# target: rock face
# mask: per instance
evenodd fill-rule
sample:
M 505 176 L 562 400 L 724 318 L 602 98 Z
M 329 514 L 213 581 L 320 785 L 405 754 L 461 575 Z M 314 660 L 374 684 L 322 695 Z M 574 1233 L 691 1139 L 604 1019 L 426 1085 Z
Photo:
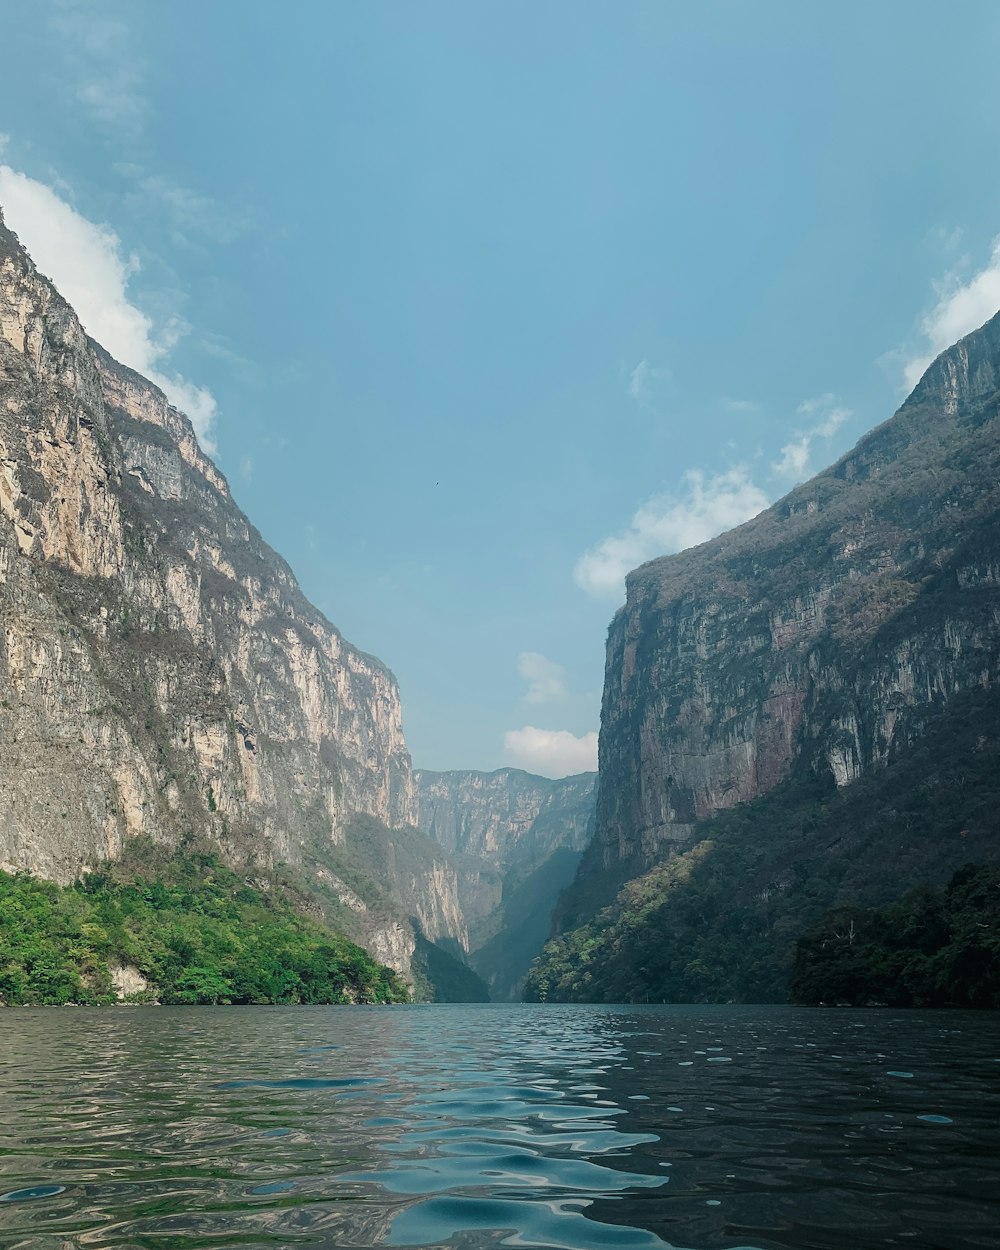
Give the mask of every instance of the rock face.
M 696 822 L 767 791 L 796 772 L 829 773 L 840 787 L 885 762 L 895 747 L 918 739 L 927 718 L 958 693 L 996 687 L 1000 664 L 1000 315 L 940 356 L 896 415 L 863 439 L 851 453 L 755 519 L 697 548 L 643 565 L 627 578 L 627 604 L 614 616 L 609 635 L 602 717 L 596 836 L 582 863 L 575 895 L 587 894 L 589 910 L 610 898 L 621 883 L 645 870 L 690 838 Z M 571 896 L 563 910 L 566 925 L 581 917 Z
M 534 866 L 558 848 L 583 849 L 592 815 L 597 774 L 587 773 L 556 780 L 533 775 L 518 769 L 507 768 L 488 773 L 473 771 L 436 772 L 418 769 L 415 773 L 419 827 L 452 854 L 476 856 L 495 868 L 505 868 L 515 863 Z
M 458 874 L 458 893 L 469 924 L 470 963 L 489 986 L 494 1000 L 515 997 L 531 962 L 548 936 L 551 914 L 560 891 L 571 881 L 582 852 L 592 834 L 597 775 L 591 772 L 554 781 L 512 768 L 489 773 L 469 771 L 438 772 L 416 771 L 419 827 L 449 852 Z
M 199 448 L 190 424 L 154 385 L 116 362 L 86 335 L 73 312 L 0 221 L 0 732 L 4 745 L 0 785 L 0 866 L 67 882 L 99 858 L 113 857 L 138 833 L 172 844 L 189 834 L 211 837 L 228 856 L 260 865 L 301 864 L 314 852 L 344 844 L 349 819 L 360 813 L 391 829 L 416 825 L 416 800 L 394 676 L 379 661 L 355 648 L 304 598 L 288 566 L 268 547 L 235 504 L 224 477 Z M 452 885 L 427 883 L 429 928 L 462 943 Z M 397 968 L 404 967 L 414 940 L 391 929 L 369 943 Z

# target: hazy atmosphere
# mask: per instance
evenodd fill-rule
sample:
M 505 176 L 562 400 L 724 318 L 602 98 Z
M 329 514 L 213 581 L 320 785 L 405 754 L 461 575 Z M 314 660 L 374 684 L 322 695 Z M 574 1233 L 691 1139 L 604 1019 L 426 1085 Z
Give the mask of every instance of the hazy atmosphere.
M 991 315 L 1000 301 L 997 67 L 1000 15 L 996 5 L 969 3 L 943 38 L 940 5 L 639 4 L 263 4 L 57 4 L 6 6 L 4 40 L 20 50 L 0 75 L 0 199 L 7 221 L 102 345 L 164 387 L 227 475 L 237 500 L 339 630 L 397 673 L 413 763 L 431 769 L 522 767 L 552 777 L 595 768 L 606 625 L 624 597 L 624 573 L 649 558 L 690 546 L 757 513 L 891 415 L 930 357 Z

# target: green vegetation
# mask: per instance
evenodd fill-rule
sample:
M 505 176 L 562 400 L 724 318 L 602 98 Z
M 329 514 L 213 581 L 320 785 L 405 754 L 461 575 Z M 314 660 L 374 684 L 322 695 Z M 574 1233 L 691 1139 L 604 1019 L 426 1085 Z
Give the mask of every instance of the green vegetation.
M 790 781 L 762 797 L 700 824 L 694 843 L 679 847 L 674 857 L 622 888 L 614 902 L 588 921 L 551 940 L 533 967 L 524 992 L 527 1001 L 781 1002 L 787 999 L 797 940 L 820 923 L 825 912 L 838 905 L 865 908 L 896 901 L 909 888 L 940 885 L 965 862 L 989 863 L 997 859 L 997 812 L 1000 807 L 1000 704 L 989 691 L 955 699 L 929 723 L 918 745 L 842 789 L 819 777 Z
M 714 849 L 708 840 L 672 858 L 627 885 L 621 891 L 613 905 L 602 910 L 594 920 L 550 942 L 530 972 L 524 991 L 524 1001 L 649 1001 L 651 986 L 660 988 L 653 1001 L 665 997 L 661 988 L 668 983 L 675 987 L 672 1000 L 695 1001 L 694 987 L 704 995 L 704 978 L 709 969 L 704 958 L 692 956 L 687 933 L 667 934 L 662 923 L 663 913 L 673 899 L 683 899 L 681 887 L 690 887 L 694 871 Z
M 23 875 L 0 874 L 0 999 L 7 1005 L 103 1004 L 117 1001 L 111 970 L 124 966 L 139 971 L 150 987 L 134 997 L 169 1004 L 368 1003 L 409 1002 L 408 992 L 397 976 L 343 936 L 295 912 L 283 897 L 254 889 L 212 855 L 187 848 L 166 859 L 161 852 L 148 856 L 158 866 L 155 879 L 140 875 L 134 866 L 143 856 L 135 849 L 128 862 L 93 873 L 74 886 L 62 887 Z
M 957 872 L 945 890 L 918 889 L 910 892 L 901 902 L 876 909 L 841 907 L 830 910 L 808 934 L 799 940 L 790 988 L 792 1001 L 809 1005 L 825 1004 L 993 1008 L 1000 1007 L 1000 867 L 967 865 Z

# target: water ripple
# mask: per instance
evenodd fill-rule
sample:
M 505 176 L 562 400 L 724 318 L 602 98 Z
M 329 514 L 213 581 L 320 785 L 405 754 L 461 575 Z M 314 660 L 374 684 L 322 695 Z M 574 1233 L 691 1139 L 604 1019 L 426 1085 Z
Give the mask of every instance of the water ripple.
M 0 1043 L 0 1170 L 0 1244 L 7 1250 L 203 1250 L 207 1246 L 356 1248 L 398 1244 L 476 1250 L 500 1245 L 578 1250 L 614 1246 L 710 1250 L 841 1250 L 845 1247 L 977 1250 L 995 1246 L 1000 1117 L 994 1017 L 972 1013 L 813 1012 L 779 1008 L 565 1008 L 498 1007 L 7 1011 Z

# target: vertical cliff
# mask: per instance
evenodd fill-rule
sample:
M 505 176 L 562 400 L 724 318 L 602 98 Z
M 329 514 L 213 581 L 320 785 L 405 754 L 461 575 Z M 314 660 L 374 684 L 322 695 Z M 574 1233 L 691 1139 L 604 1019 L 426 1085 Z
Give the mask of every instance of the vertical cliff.
M 792 776 L 829 776 L 841 787 L 889 760 L 893 752 L 919 739 L 929 719 L 960 693 L 997 687 L 1000 660 L 1000 315 L 940 356 L 896 415 L 862 439 L 852 452 L 755 519 L 697 548 L 644 565 L 628 576 L 627 600 L 610 627 L 602 717 L 596 835 L 561 915 L 565 927 L 611 898 L 618 886 L 684 846 L 701 820 L 758 797 Z
M 360 814 L 391 830 L 416 824 L 416 803 L 395 678 L 382 663 L 351 645 L 304 597 L 287 565 L 269 548 L 233 501 L 224 477 L 200 449 L 189 422 L 152 383 L 122 366 L 88 338 L 73 312 L 0 221 L 0 734 L 5 745 L 0 780 L 0 867 L 68 881 L 98 859 L 115 856 L 139 833 L 170 844 L 192 835 L 212 839 L 231 860 L 260 866 L 317 864 L 346 843 L 350 822 Z M 453 878 L 441 856 L 423 901 L 432 929 L 462 943 Z M 367 935 L 395 967 L 405 967 L 414 942 L 403 917 L 401 935 Z

